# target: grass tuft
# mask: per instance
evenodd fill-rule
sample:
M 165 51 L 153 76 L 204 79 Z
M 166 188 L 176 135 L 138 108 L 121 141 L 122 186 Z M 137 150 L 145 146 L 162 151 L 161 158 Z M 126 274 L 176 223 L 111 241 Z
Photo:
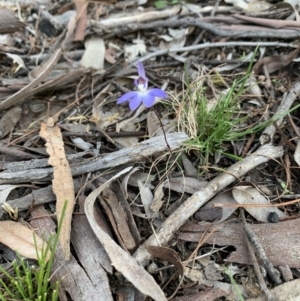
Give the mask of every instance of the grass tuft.
M 247 136 L 261 131 L 281 117 L 276 115 L 266 121 L 258 122 L 249 125 L 249 117 L 247 113 L 242 111 L 240 107 L 240 99 L 247 91 L 246 83 L 251 73 L 251 63 L 245 75 L 233 81 L 230 88 L 228 88 L 226 93 L 216 96 L 211 101 L 207 97 L 206 89 L 203 87 L 204 77 L 199 76 L 194 82 L 190 83 L 187 77 L 185 79 L 185 88 L 180 94 L 173 98 L 173 106 L 176 113 L 177 125 L 178 130 L 186 132 L 190 138 L 186 144 L 186 151 L 195 150 L 199 151 L 202 161 L 200 164 L 208 165 L 209 157 L 217 153 L 221 154 L 236 160 L 242 159 L 231 153 L 232 143 L 245 139 Z M 216 80 L 224 85 L 225 82 L 219 75 Z M 210 81 L 214 78 L 210 75 Z
M 58 301 L 59 282 L 57 281 L 53 284 L 50 283 L 50 275 L 56 248 L 57 247 L 62 226 L 62 222 L 66 211 L 67 201 L 65 201 L 62 212 L 62 216 L 58 224 L 57 233 L 58 234 L 49 236 L 48 242 L 43 244 L 41 253 L 38 252 L 35 236 L 34 236 L 36 252 L 38 260 L 38 268 L 29 265 L 28 261 L 23 258 L 17 253 L 17 260 L 12 261 L 12 268 L 8 271 L 0 265 L 0 271 L 3 275 L 0 279 L 0 301 L 8 301 L 12 300 L 17 301 Z M 48 253 L 51 247 L 50 257 L 47 262 Z

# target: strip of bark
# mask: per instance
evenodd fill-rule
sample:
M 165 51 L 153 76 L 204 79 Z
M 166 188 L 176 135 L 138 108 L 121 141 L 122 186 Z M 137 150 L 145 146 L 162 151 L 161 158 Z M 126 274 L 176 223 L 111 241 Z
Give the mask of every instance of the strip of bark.
M 0 8 L 0 34 L 4 34 L 13 33 L 25 27 L 25 24 L 19 21 L 17 17 L 14 15 L 13 11 L 12 11 L 8 9 Z
M 131 162 L 135 162 L 141 159 L 146 158 L 155 154 L 168 150 L 167 143 L 166 145 L 165 137 L 160 136 L 149 139 L 130 147 L 108 154 L 90 159 L 83 159 L 79 162 L 71 165 L 71 171 L 73 176 L 75 176 L 87 173 L 120 166 Z M 8 169 L 5 171 L 0 173 L 0 184 L 26 183 L 31 182 L 35 182 L 39 180 L 50 180 L 54 169 L 48 166 L 47 168 L 40 168 L 17 171 L 14 169 Z M 178 149 L 188 138 L 186 134 L 181 132 L 181 133 L 166 134 L 167 141 L 172 151 Z M 42 163 L 46 161 L 41 158 Z M 35 164 L 39 160 L 34 160 Z M 22 164 L 19 161 L 18 165 Z M 26 164 L 26 161 L 22 163 Z

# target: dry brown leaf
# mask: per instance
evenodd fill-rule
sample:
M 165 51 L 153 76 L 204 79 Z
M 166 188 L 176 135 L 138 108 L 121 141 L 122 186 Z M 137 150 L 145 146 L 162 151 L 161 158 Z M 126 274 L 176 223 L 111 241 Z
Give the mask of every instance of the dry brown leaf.
M 0 138 L 2 138 L 6 136 L 15 126 L 19 121 L 22 115 L 22 108 L 19 106 L 15 106 L 6 112 L 2 117 L 0 121 Z
M 173 264 L 177 270 L 181 278 L 184 274 L 184 268 L 181 262 L 181 260 L 177 253 L 172 249 L 167 247 L 153 246 L 147 245 L 147 249 L 152 256 L 153 258 L 157 258 L 168 262 Z
M 269 200 L 261 194 L 257 188 L 250 186 L 236 186 L 232 191 L 233 196 L 236 201 L 240 204 L 258 204 L 262 205 L 264 204 L 269 205 L 271 204 Z M 272 212 L 276 212 L 280 219 L 288 217 L 283 212 L 276 207 L 251 207 L 245 206 L 244 209 L 259 221 L 263 222 L 268 223 L 268 215 Z
M 69 261 L 70 255 L 70 241 L 71 223 L 74 204 L 75 199 L 74 194 L 74 186 L 70 167 L 64 151 L 64 145 L 61 132 L 59 126 L 51 126 L 51 120 L 49 117 L 47 125 L 42 123 L 40 132 L 40 136 L 46 140 L 47 151 L 50 157 L 48 163 L 53 166 L 53 191 L 56 196 L 56 213 L 59 221 L 61 219 L 61 215 L 64 203 L 67 199 L 68 202 L 66 212 L 64 217 L 61 231 L 59 239 L 64 253 L 65 259 Z
M 163 182 L 157 186 L 154 194 L 154 198 L 152 204 L 151 202 L 150 209 L 155 213 L 157 213 L 162 206 L 163 205 L 163 201 L 162 200 L 164 196 L 164 190 L 163 192 L 164 184 Z
M 86 198 L 85 205 L 85 212 L 92 229 L 102 244 L 111 260 L 112 264 L 115 268 L 117 270 L 122 273 L 124 277 L 134 285 L 138 290 L 144 294 L 149 296 L 155 300 L 162 301 L 167 300 L 162 290 L 155 281 L 151 275 L 149 275 L 141 265 L 125 251 L 119 246 L 115 243 L 113 239 L 100 228 L 97 224 L 95 220 L 94 213 L 94 204 L 95 200 L 102 191 L 114 180 L 124 174 L 130 171 L 132 167 L 128 167 L 113 177 L 108 181 L 95 190 Z
M 182 156 L 182 162 L 185 173 L 186 176 L 195 177 L 195 178 L 198 177 L 199 174 L 197 169 L 194 164 L 190 161 L 186 154 L 183 153 Z
M 296 49 L 287 55 L 277 56 L 273 56 L 265 57 L 260 60 L 254 65 L 253 70 L 255 74 L 263 74 L 263 69 L 264 67 L 268 70 L 269 74 L 270 74 L 276 71 L 285 66 L 289 65 L 297 55 L 299 51 L 299 48 Z
M 45 242 L 31 230 L 25 226 L 19 223 L 11 221 L 0 221 L 0 242 L 11 248 L 13 250 L 17 252 L 22 256 L 33 259 L 37 260 L 36 247 L 40 256 L 41 255 L 43 246 L 45 247 Z M 47 262 L 50 257 L 50 249 L 47 255 Z M 36 241 L 36 245 L 35 247 L 34 234 Z
M 87 23 L 87 5 L 89 4 L 82 0 L 74 0 L 76 8 L 77 14 L 77 18 L 75 34 L 74 41 L 83 41 L 85 37 L 85 31 Z
M 215 221 L 218 223 L 220 223 L 228 219 L 233 213 L 237 208 L 235 207 L 225 206 L 221 208 L 217 208 L 213 205 L 217 203 L 226 204 L 238 204 L 235 200 L 232 195 L 232 191 L 230 189 L 229 191 L 225 191 L 219 194 L 215 197 L 209 202 L 202 207 L 194 214 L 194 218 L 198 221 L 204 221 L 211 222 Z
M 116 195 L 114 191 L 108 188 L 105 188 L 102 193 L 100 197 L 100 202 L 105 211 L 106 214 L 110 221 L 111 225 L 118 240 L 120 245 L 127 251 L 132 252 L 137 249 L 137 245 L 131 233 L 128 223 L 128 219 L 124 210 L 119 202 Z
M 150 208 L 153 202 L 154 197 L 150 189 L 150 188 L 147 187 L 139 180 L 137 181 L 140 193 L 140 197 L 145 211 L 146 217 L 149 219 L 151 219 L 157 215 L 157 214 L 154 213 Z

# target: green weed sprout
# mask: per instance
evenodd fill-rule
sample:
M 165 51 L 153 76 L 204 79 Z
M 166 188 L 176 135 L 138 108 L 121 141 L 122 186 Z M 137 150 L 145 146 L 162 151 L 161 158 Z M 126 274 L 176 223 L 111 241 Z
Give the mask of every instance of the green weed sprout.
M 206 96 L 206 92 L 200 77 L 190 84 L 186 75 L 185 80 L 186 87 L 180 94 L 173 98 L 173 104 L 177 117 L 177 130 L 186 132 L 190 138 L 185 145 L 187 151 L 193 149 L 198 150 L 202 157 L 202 164 L 208 165 L 209 156 L 215 153 L 219 153 L 235 160 L 241 160 L 241 158 L 233 154 L 226 152 L 226 148 L 233 143 L 245 138 L 248 135 L 262 131 L 265 128 L 296 108 L 296 106 L 283 114 L 277 114 L 265 121 L 256 123 L 252 125 L 244 126 L 249 116 L 240 110 L 240 97 L 247 91 L 246 82 L 251 74 L 252 64 L 251 62 L 245 75 L 235 80 L 230 88 L 225 94 L 218 97 L 212 105 Z
M 158 0 L 154 2 L 154 6 L 158 9 L 163 9 L 167 7 L 169 5 L 175 5 L 180 3 L 183 1 L 177 0 Z
M 12 300 L 17 301 L 58 301 L 59 282 L 57 280 L 54 285 L 50 285 L 50 275 L 56 248 L 57 247 L 62 226 L 62 222 L 65 215 L 67 205 L 67 201 L 65 201 L 62 212 L 62 215 L 59 221 L 56 235 L 50 235 L 47 243 L 43 243 L 41 252 L 38 251 L 36 241 L 36 237 L 34 236 L 35 247 L 38 261 L 38 268 L 31 266 L 18 254 L 17 255 L 18 260 L 14 260 L 12 263 L 12 271 L 8 272 L 4 268 L 0 266 L 0 272 L 5 276 L 0 279 L 0 301 L 8 301 Z M 50 257 L 47 263 L 46 261 L 47 255 L 50 250 Z
M 240 290 L 228 268 L 224 267 L 225 274 L 229 276 L 231 283 L 233 286 L 233 288 L 237 295 L 240 301 L 245 301 L 245 299 L 244 299 Z

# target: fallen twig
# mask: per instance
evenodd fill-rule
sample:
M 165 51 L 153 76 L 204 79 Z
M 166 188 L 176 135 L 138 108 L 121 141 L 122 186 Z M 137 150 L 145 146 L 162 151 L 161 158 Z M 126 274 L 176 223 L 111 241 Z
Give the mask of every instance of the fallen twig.
M 246 234 L 246 238 L 247 246 L 253 264 L 254 270 L 255 273 L 259 282 L 260 287 L 262 291 L 265 295 L 268 301 L 276 301 L 269 289 L 268 289 L 260 270 L 255 254 L 253 248 L 254 250 L 253 238 L 255 238 L 256 243 L 258 240 L 254 232 L 247 224 L 244 213 L 243 209 L 240 209 L 241 217 L 242 215 L 242 220 Z M 275 275 L 276 281 L 276 285 L 281 283 L 280 279 Z M 266 254 L 264 254 L 264 258 L 266 258 Z M 260 249 L 262 249 L 262 246 L 260 246 Z M 278 283 L 277 283 L 278 279 L 280 282 Z M 251 244 L 252 241 L 252 246 Z M 273 267 L 272 270 L 273 272 Z
M 280 118 L 276 121 L 276 125 L 279 127 L 282 123 L 284 116 L 287 114 L 291 107 L 294 101 L 296 100 L 300 93 L 300 82 L 296 82 L 292 87 L 290 91 L 286 97 L 284 97 L 281 103 L 276 112 L 276 114 L 282 114 L 282 117 Z M 274 135 L 276 131 L 276 127 L 273 123 L 272 125 L 268 126 L 263 132 L 260 137 L 259 140 L 262 145 L 268 143 L 272 140 Z
M 90 172 L 98 171 L 100 170 L 118 166 L 144 158 L 146 158 L 154 154 L 168 149 L 164 136 L 158 136 L 144 141 L 138 144 L 115 152 L 91 159 L 82 159 L 80 163 L 71 164 L 71 171 L 73 176 L 79 175 Z M 53 168 L 47 167 L 45 168 L 37 168 L 18 171 L 8 169 L 0 174 L 0 183 L 26 183 L 41 180 L 49 180 L 53 172 Z M 174 133 L 166 135 L 167 140 L 170 147 L 173 151 L 179 148 L 183 142 L 187 140 L 187 134 L 180 132 L 182 133 Z M 46 163 L 44 159 L 40 159 L 42 163 Z M 25 161 L 23 164 L 31 164 Z M 37 159 L 33 161 L 37 164 Z M 18 161 L 18 165 L 23 163 L 19 162 Z
M 195 193 L 180 206 L 174 213 L 169 216 L 161 226 L 157 233 L 154 234 L 142 245 L 139 248 L 135 253 L 134 256 L 141 264 L 146 265 L 151 256 L 147 250 L 147 245 L 161 246 L 166 245 L 175 233 L 194 213 L 214 196 L 225 188 L 230 184 L 257 166 L 270 160 L 279 157 L 283 156 L 283 148 L 281 147 L 269 145 L 264 145 L 258 149 L 255 153 L 249 155 L 242 161 L 235 164 L 228 168 L 228 170 L 214 179 L 199 191 Z
M 233 24 L 227 25 L 222 23 L 220 24 L 212 23 L 208 20 L 199 18 L 189 17 L 178 19 L 171 18 L 166 20 L 162 20 L 146 23 L 135 22 L 127 24 L 127 25 L 123 23 L 121 27 L 116 25 L 109 27 L 114 28 L 105 38 L 117 35 L 121 36 L 127 33 L 143 30 L 166 27 L 170 28 L 186 26 L 191 26 L 200 28 L 208 31 L 220 37 L 249 38 L 266 38 L 289 39 L 300 38 L 300 32 L 296 27 L 292 29 L 274 29 L 255 25 Z M 99 21 L 91 21 L 90 25 L 99 33 L 103 34 L 105 26 Z M 295 21 L 295 26 L 299 25 Z

